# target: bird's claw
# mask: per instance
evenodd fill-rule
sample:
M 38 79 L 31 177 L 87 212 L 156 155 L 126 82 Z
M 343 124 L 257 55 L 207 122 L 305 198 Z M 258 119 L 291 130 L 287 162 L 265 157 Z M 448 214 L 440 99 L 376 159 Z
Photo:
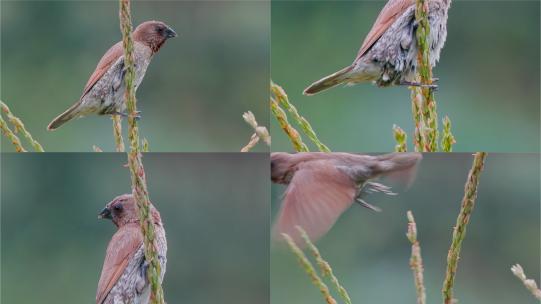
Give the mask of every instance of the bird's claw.
M 134 115 L 133 116 L 137 122 L 138 121 L 141 119 L 141 111 L 135 111 Z
M 433 91 L 437 91 L 438 89 L 438 85 L 434 83 L 430 84 L 424 84 L 416 82 L 412 82 L 405 81 L 400 83 L 400 85 L 402 85 L 416 87 L 427 88 Z M 440 79 L 437 78 L 435 78 L 431 80 L 434 82 L 436 82 Z
M 118 115 L 124 118 L 129 118 L 131 114 L 129 114 L 121 112 L 114 112 L 113 115 Z M 141 119 L 141 111 L 135 111 L 133 116 L 137 121 Z

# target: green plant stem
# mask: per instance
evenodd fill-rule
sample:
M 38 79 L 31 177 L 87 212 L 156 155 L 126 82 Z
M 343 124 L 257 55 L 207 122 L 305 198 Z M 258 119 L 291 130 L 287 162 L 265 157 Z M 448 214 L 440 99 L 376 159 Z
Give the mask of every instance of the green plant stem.
M 428 0 L 417 0 L 415 15 L 418 26 L 416 34 L 418 49 L 418 63 L 419 79 L 421 84 L 432 84 L 432 68 L 430 64 L 430 48 L 429 44 L 430 28 L 428 17 L 429 11 Z M 423 147 L 423 152 L 436 152 L 438 149 L 438 123 L 436 107 L 436 102 L 434 96 L 433 89 L 425 87 L 418 89 L 422 98 L 422 107 L 420 108 L 424 124 L 424 137 L 425 141 Z
M 2 112 L 6 115 L 8 119 L 14 127 L 14 132 L 11 134 L 21 132 L 30 144 L 31 144 L 35 151 L 40 152 L 44 152 L 43 148 L 32 136 L 26 129 L 23 123 L 19 118 L 12 114 L 8 106 L 2 101 L 0 101 L 0 105 Z M 20 140 L 19 139 L 18 143 L 20 147 L 16 147 L 16 149 L 21 149 Z M 14 138 L 10 138 L 10 139 L 15 146 Z M 7 125 L 4 120 L 5 126 L 1 129 L 4 130 Z M 25 152 L 23 151 L 17 151 L 20 152 Z
M 443 117 L 443 134 L 441 142 L 441 147 L 444 153 L 445 152 L 452 152 L 452 147 L 456 142 L 456 141 L 451 131 L 451 122 L 448 116 Z
M 301 236 L 307 245 L 309 250 L 314 257 L 321 271 L 322 277 L 329 277 L 333 285 L 340 296 L 346 304 L 352 304 L 350 297 L 346 290 L 339 282 L 337 278 L 334 274 L 332 269 L 329 263 L 323 259 L 319 251 L 315 245 L 311 241 L 306 232 L 300 226 L 296 226 L 297 230 L 300 232 Z
M 420 152 L 424 151 L 425 143 L 425 130 L 424 132 L 425 127 L 422 112 L 422 94 L 419 87 L 413 87 L 411 88 L 412 110 L 412 114 L 415 125 L 415 128 L 413 140 L 415 151 Z M 418 81 L 419 77 L 415 80 Z
M 149 142 L 148 142 L 147 138 L 143 138 L 141 145 L 142 143 L 142 152 L 150 152 Z
M 395 124 L 393 127 L 393 133 L 396 143 L 395 148 L 395 152 L 407 152 L 407 136 L 404 130 Z
M 293 127 L 289 123 L 286 115 L 284 110 L 283 110 L 275 99 L 271 97 L 270 100 L 270 107 L 273 114 L 276 118 L 280 126 L 290 140 L 294 148 L 298 152 L 309 152 L 309 150 L 305 143 L 303 142 L 301 137 L 298 131 Z
M 312 264 L 303 252 L 295 243 L 289 235 L 284 233 L 282 235 L 289 247 L 293 253 L 297 258 L 299 263 L 308 275 L 315 286 L 319 289 L 323 296 L 327 304 L 335 304 L 337 303 L 330 293 L 329 289 L 327 286 L 318 275 L 313 265 Z
M 160 280 L 161 275 L 161 270 L 155 243 L 155 230 L 150 211 L 150 202 L 147 187 L 145 173 L 141 157 L 139 136 L 136 118 L 137 114 L 136 101 L 134 89 L 134 82 L 135 74 L 133 53 L 132 26 L 130 12 L 130 0 L 120 0 L 119 5 L 120 25 L 122 33 L 122 40 L 124 51 L 124 61 L 126 69 L 125 80 L 126 90 L 125 101 L 127 106 L 128 116 L 128 135 L 130 143 L 130 150 L 128 153 L 128 164 L 130 169 L 132 185 L 132 190 L 137 203 L 142 233 L 143 235 L 145 260 L 150 264 L 147 270 L 147 277 L 151 287 L 150 303 L 155 304 L 164 304 L 164 298 Z
M 0 130 L 1 128 L 3 134 L 9 139 L 14 146 L 16 152 L 27 152 L 23 146 L 22 145 L 20 140 L 8 126 L 4 119 L 0 116 Z
M 410 261 L 410 266 L 413 273 L 417 296 L 417 304 L 426 304 L 426 295 L 424 283 L 424 278 L 423 274 L 424 270 L 422 258 L 421 253 L 421 248 L 418 240 L 417 239 L 417 228 L 412 212 L 408 210 L 407 214 L 408 222 L 408 226 L 407 237 L 412 245 Z
M 123 141 L 122 130 L 122 119 L 120 115 L 112 115 L 111 118 L 113 122 L 113 131 L 115 142 L 116 152 L 125 152 L 124 139 Z
M 446 275 L 442 290 L 443 298 L 443 302 L 446 304 L 451 304 L 454 302 L 453 295 L 453 287 L 462 243 L 466 235 L 466 229 L 473 210 L 474 209 L 480 175 L 483 169 L 486 156 L 486 152 L 478 152 L 475 153 L 472 167 L 469 173 L 467 181 L 465 185 L 465 192 L 462 200 L 460 212 L 457 219 L 456 224 L 454 228 L 452 242 L 448 254 Z
M 330 149 L 319 140 L 315 132 L 308 121 L 298 113 L 297 109 L 293 105 L 289 100 L 287 95 L 282 88 L 271 81 L 271 91 L 274 95 L 279 104 L 288 111 L 302 128 L 304 132 L 314 144 L 318 147 L 319 151 L 324 152 L 331 152 Z

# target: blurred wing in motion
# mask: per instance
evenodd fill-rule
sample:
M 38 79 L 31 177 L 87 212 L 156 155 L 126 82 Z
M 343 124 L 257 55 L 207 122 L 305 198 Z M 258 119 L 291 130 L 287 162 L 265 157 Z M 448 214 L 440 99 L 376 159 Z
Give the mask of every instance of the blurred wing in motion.
M 288 233 L 299 245 L 300 235 L 295 226 L 301 226 L 312 240 L 316 240 L 328 232 L 341 214 L 353 203 L 357 191 L 355 183 L 351 178 L 327 161 L 321 160 L 302 164 L 291 181 L 285 193 L 281 208 L 273 229 L 274 237 L 281 239 L 281 233 Z
M 389 179 L 395 182 L 398 182 L 408 188 L 409 188 L 414 181 L 416 177 L 418 165 L 422 158 L 422 153 L 391 153 L 393 154 L 388 154 L 377 156 L 378 161 L 372 169 L 375 174 Z

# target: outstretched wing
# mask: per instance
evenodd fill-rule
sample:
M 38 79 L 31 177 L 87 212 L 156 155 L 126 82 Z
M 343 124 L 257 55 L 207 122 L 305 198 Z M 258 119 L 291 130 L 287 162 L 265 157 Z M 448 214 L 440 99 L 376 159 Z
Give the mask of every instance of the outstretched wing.
M 372 28 L 366 37 L 357 56 L 357 59 L 364 55 L 379 39 L 383 34 L 406 9 L 407 8 L 415 3 L 415 0 L 389 0 L 380 13 L 374 24 Z
M 99 282 L 96 297 L 96 304 L 102 304 L 105 299 L 111 290 L 123 273 L 127 266 L 130 260 L 135 254 L 139 248 L 143 245 L 143 240 L 139 225 L 135 224 L 130 224 L 120 228 L 114 235 L 110 242 L 108 247 Z
M 354 181 L 328 161 L 322 160 L 320 161 L 313 161 L 300 165 L 298 170 L 292 179 L 285 193 L 281 208 L 274 227 L 275 236 L 280 237 L 279 233 L 288 233 L 296 242 L 301 238 L 296 228 L 297 224 L 303 228 L 311 239 L 315 240 L 327 233 L 339 217 L 353 202 L 357 191 Z

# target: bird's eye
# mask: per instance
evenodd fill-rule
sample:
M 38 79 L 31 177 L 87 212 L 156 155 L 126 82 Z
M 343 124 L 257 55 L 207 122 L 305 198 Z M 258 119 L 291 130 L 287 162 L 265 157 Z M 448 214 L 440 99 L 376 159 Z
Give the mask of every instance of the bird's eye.
M 118 212 L 121 211 L 122 211 L 123 207 L 121 204 L 118 204 L 114 206 L 113 209 Z
M 162 33 L 164 29 L 162 27 L 158 27 L 157 30 L 158 33 Z

